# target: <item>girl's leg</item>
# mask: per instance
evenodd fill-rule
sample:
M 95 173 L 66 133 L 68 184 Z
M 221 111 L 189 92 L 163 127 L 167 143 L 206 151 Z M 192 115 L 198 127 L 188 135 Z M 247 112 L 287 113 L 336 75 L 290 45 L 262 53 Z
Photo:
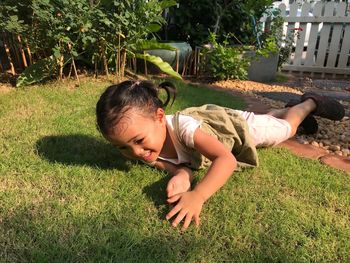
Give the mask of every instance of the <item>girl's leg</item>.
M 287 106 L 286 108 L 280 109 L 274 109 L 270 111 L 267 113 L 265 114 L 270 115 L 277 118 L 283 119 L 285 115 L 288 110 Z
M 286 108 L 276 112 L 277 113 L 268 114 L 278 118 L 280 118 L 286 120 L 291 126 L 291 137 L 295 135 L 296 132 L 298 127 L 301 123 L 309 114 L 315 110 L 317 105 L 316 104 L 313 99 L 308 99 L 292 107 Z

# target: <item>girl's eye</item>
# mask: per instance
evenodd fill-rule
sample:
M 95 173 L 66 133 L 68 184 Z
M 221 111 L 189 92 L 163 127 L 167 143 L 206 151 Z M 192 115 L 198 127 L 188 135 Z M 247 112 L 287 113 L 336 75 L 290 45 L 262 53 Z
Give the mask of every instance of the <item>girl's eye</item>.
M 135 144 L 141 144 L 143 141 L 143 137 L 142 139 L 137 140 L 136 139 Z

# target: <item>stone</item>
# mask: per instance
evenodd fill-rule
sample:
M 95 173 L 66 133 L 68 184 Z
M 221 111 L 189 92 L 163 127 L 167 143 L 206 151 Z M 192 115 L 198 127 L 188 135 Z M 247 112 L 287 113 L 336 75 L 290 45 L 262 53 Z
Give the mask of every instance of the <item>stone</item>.
M 331 147 L 330 145 L 328 149 L 332 151 L 340 151 L 341 147 L 338 145 L 331 145 Z
M 342 134 L 340 137 L 340 140 L 343 142 L 347 142 L 348 141 L 348 137 L 346 135 Z
M 349 156 L 350 154 L 350 150 L 346 148 L 344 149 L 342 149 L 343 156 Z
M 312 141 L 311 144 L 312 145 L 314 146 L 319 147 L 319 143 L 316 141 Z

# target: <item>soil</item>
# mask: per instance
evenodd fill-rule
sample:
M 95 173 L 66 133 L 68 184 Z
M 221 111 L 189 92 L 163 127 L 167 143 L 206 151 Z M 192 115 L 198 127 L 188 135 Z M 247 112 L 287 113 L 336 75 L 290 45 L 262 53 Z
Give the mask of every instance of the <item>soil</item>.
M 233 90 L 240 93 L 253 96 L 265 104 L 271 109 L 283 108 L 286 103 L 291 99 L 299 99 L 304 92 L 309 91 L 336 99 L 344 106 L 346 112 L 344 118 L 339 121 L 333 121 L 317 117 L 316 118 L 319 125 L 318 133 L 311 135 L 296 134 L 296 139 L 303 144 L 310 144 L 324 149 L 329 153 L 333 153 L 340 156 L 350 157 L 350 123 L 349 119 L 350 115 L 350 81 L 337 79 L 314 79 L 307 77 L 300 78 L 293 76 L 288 76 L 285 81 L 281 81 L 274 83 L 261 83 L 250 81 L 243 81 L 233 80 L 210 82 L 213 85 Z

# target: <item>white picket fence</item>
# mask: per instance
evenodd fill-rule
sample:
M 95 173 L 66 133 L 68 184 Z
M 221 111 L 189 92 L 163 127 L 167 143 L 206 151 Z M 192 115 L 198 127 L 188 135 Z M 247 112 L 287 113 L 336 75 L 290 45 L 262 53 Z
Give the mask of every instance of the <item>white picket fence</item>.
M 286 4 L 281 4 L 279 7 L 282 16 L 286 20 L 284 31 L 288 34 L 294 34 L 295 30 L 299 27 L 299 37 L 295 37 L 293 45 L 296 49 L 291 55 L 288 62 L 282 68 L 282 70 L 304 72 L 350 75 L 350 16 L 347 15 L 347 2 L 318 2 L 313 5 L 307 3 L 303 3 L 300 11 L 300 4 L 296 3 L 291 4 L 286 11 Z

